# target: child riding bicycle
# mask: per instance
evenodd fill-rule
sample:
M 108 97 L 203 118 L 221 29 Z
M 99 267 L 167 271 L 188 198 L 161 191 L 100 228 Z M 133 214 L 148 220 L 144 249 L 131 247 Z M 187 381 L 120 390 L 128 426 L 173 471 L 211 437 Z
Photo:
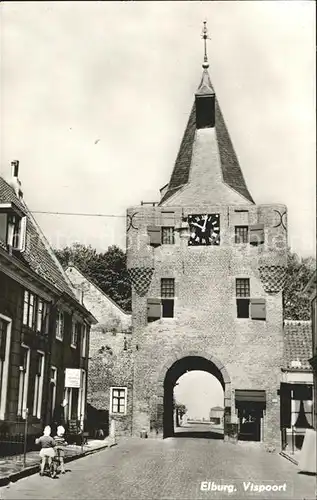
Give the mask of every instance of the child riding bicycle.
M 61 473 L 65 475 L 65 471 L 64 458 L 65 454 L 64 447 L 68 444 L 65 439 L 64 437 L 65 431 L 64 427 L 61 424 L 57 429 L 57 434 L 54 438 L 54 439 L 56 446 L 55 451 L 56 449 L 56 455 L 55 460 L 60 464 L 61 468 Z
M 40 476 L 43 476 L 46 463 L 47 461 L 50 471 L 52 471 L 52 477 L 55 477 L 54 470 L 54 465 L 53 461 L 56 454 L 55 449 L 56 444 L 54 440 L 51 436 L 51 426 L 45 426 L 42 437 L 35 439 L 35 443 L 41 445 L 41 449 L 39 454 L 42 460 L 41 461 Z

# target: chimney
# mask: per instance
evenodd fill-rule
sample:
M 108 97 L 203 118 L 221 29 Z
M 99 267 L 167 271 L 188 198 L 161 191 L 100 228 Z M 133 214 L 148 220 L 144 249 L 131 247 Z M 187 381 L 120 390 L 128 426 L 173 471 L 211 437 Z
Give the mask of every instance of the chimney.
M 18 178 L 19 168 L 19 162 L 18 160 L 14 160 L 12 161 L 11 162 L 12 178 Z
M 18 180 L 19 168 L 19 160 L 15 160 L 11 161 L 11 177 L 10 184 L 13 189 L 14 189 L 16 195 L 20 200 L 23 196 L 23 194 L 21 188 L 21 183 L 19 179 Z

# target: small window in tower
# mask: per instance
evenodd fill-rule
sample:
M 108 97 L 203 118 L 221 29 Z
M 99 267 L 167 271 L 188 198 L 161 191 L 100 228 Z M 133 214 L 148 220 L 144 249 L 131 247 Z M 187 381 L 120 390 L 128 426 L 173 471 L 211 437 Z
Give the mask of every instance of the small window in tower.
M 170 318 L 174 317 L 174 306 L 175 286 L 175 282 L 174 278 L 161 278 L 161 289 L 162 311 L 162 317 Z
M 175 242 L 174 231 L 174 227 L 162 227 L 162 244 L 174 244 Z
M 248 230 L 248 226 L 235 226 L 235 243 L 239 244 L 242 243 L 248 243 L 248 236 L 249 232 Z
M 236 292 L 237 314 L 237 318 L 249 318 L 250 293 L 250 282 L 249 278 L 236 278 Z

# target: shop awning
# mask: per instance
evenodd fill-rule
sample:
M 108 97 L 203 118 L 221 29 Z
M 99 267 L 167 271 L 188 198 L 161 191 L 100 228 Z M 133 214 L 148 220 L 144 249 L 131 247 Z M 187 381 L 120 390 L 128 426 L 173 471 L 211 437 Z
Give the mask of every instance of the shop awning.
M 255 403 L 253 402 L 262 403 L 266 403 L 266 394 L 265 390 L 235 390 L 235 401 L 238 402 L 246 402 L 244 403 L 250 402 Z

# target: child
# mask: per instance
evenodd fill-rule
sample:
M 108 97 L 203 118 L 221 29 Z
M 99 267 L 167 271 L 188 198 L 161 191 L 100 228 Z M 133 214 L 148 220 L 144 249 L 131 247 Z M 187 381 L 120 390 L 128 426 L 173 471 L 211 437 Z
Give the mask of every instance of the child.
M 44 474 L 44 470 L 45 466 L 46 458 L 48 458 L 48 464 L 50 468 L 52 460 L 55 456 L 55 443 L 54 439 L 50 436 L 51 432 L 51 427 L 47 425 L 44 429 L 43 435 L 35 440 L 36 444 L 41 444 L 40 456 L 42 460 L 41 465 L 40 475 L 43 476 Z
M 67 443 L 64 437 L 65 431 L 64 427 L 60 425 L 57 429 L 57 434 L 54 438 L 55 444 L 56 442 L 56 447 L 57 457 L 61 466 L 61 474 L 65 474 L 64 456 L 65 454 L 64 448 L 67 444 Z

